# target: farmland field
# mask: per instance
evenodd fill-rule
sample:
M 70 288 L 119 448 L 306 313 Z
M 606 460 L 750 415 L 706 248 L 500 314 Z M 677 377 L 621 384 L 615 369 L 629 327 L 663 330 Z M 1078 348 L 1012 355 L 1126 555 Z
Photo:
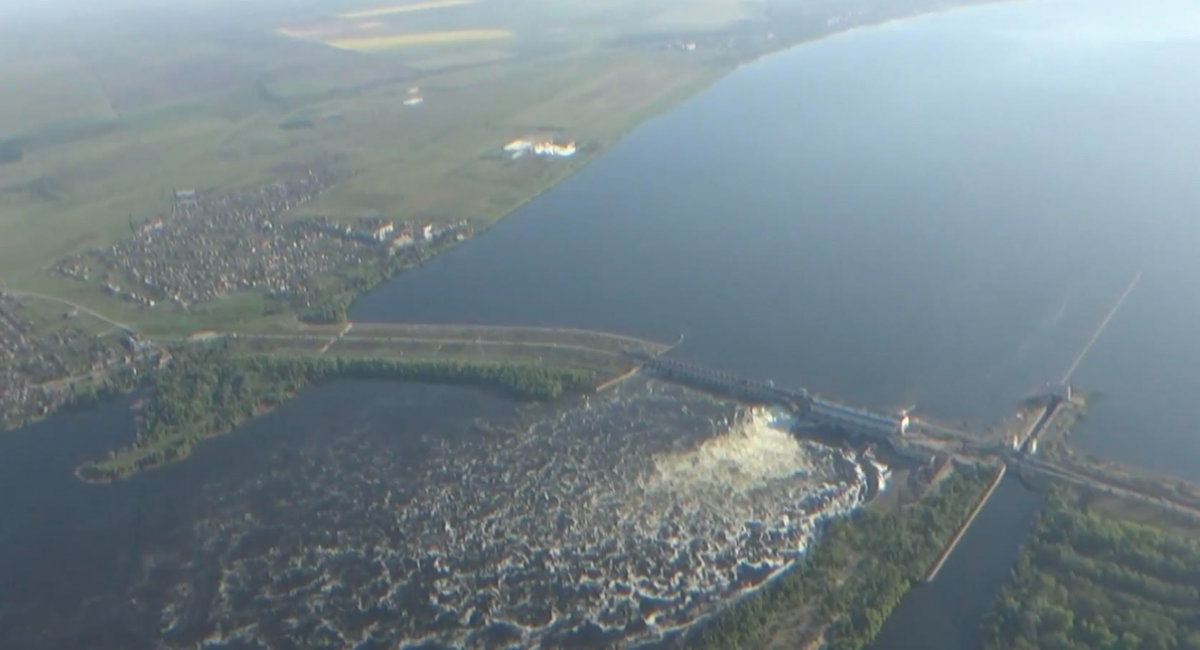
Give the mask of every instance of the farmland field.
M 413 45 L 422 45 L 492 40 L 509 38 L 513 36 L 512 31 L 493 29 L 475 29 L 473 30 L 455 30 L 436 32 L 422 32 L 370 37 L 348 38 L 337 38 L 324 41 L 328 45 L 341 49 L 367 51 Z
M 84 283 L 49 271 L 59 259 L 129 238 L 131 223 L 170 212 L 175 188 L 197 188 L 214 193 L 265 186 L 322 160 L 347 173 L 347 179 L 290 214 L 344 220 L 370 218 L 445 223 L 466 219 L 481 230 L 571 173 L 647 118 L 696 92 L 749 58 L 777 50 L 819 31 L 839 6 L 814 0 L 767 0 L 756 6 L 735 0 L 586 1 L 565 3 L 548 0 L 447 0 L 374 6 L 333 0 L 244 6 L 227 2 L 209 13 L 118 12 L 83 21 L 66 18 L 0 28 L 0 82 L 6 90 L 0 120 L 0 286 L 66 298 L 151 332 L 178 332 L 213 326 L 263 327 L 264 296 L 246 295 L 180 310 L 170 305 L 147 307 L 107 296 L 98 282 Z M 496 160 L 493 155 L 509 140 L 545 132 L 585 145 L 574 158 L 555 160 Z M 811 3 L 815 11 L 776 25 L 770 17 L 779 7 Z M 801 36 L 773 38 L 790 26 Z M 405 103 L 419 87 L 420 105 Z M 683 42 L 700 41 L 695 51 L 684 51 Z
M 432 0 L 425 2 L 419 2 L 345 12 L 338 14 L 339 18 L 353 19 L 419 11 L 476 4 L 476 0 Z

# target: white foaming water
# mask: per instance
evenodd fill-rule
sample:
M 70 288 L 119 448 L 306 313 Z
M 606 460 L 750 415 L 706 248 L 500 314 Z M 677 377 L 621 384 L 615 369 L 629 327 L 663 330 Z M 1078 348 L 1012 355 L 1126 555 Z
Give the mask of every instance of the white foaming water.
M 255 481 L 215 496 L 222 506 L 194 529 L 205 551 L 195 556 L 221 577 L 204 622 L 226 632 L 256 621 L 241 614 L 239 603 L 253 597 L 291 627 L 246 632 L 263 643 L 285 637 L 300 645 L 342 647 L 367 638 L 401 647 L 428 642 L 455 647 L 478 647 L 490 628 L 521 647 L 559 643 L 563 635 L 592 624 L 626 644 L 692 625 L 723 602 L 759 587 L 809 549 L 823 522 L 855 510 L 865 498 L 868 472 L 887 473 L 854 453 L 795 437 L 791 415 L 783 409 L 744 409 L 672 387 L 632 382 L 585 403 L 532 418 L 506 434 L 460 446 L 438 446 L 417 462 L 387 437 L 355 436 L 351 443 L 304 448 L 268 481 Z M 162 594 L 163 629 L 196 625 L 187 589 Z M 248 519 L 247 504 L 259 501 L 267 494 L 287 491 L 289 499 Z M 277 543 L 263 544 L 264 534 L 284 530 Z
M 742 492 L 764 487 L 772 481 L 806 475 L 813 470 L 811 454 L 791 432 L 795 419 L 783 408 L 755 408 L 748 421 L 688 452 L 656 456 L 654 461 L 658 474 L 646 485 L 650 490 L 659 489 L 678 491 L 714 490 Z

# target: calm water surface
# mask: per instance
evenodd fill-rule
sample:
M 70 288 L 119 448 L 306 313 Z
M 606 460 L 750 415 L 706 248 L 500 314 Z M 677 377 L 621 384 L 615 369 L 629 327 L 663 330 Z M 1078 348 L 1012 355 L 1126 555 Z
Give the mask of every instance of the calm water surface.
M 672 112 L 648 123 L 583 171 L 527 206 L 487 235 L 358 301 L 354 319 L 556 324 L 612 329 L 669 340 L 686 335 L 681 357 L 803 386 L 878 408 L 915 405 L 934 415 L 986 424 L 1006 415 L 1025 391 L 1059 380 L 1134 274 L 1144 269 L 1142 283 L 1074 377 L 1079 386 L 1105 395 L 1081 437 L 1087 449 L 1181 473 L 1191 472 L 1196 450 L 1187 383 L 1200 349 L 1186 338 L 1200 320 L 1200 294 L 1188 288 L 1198 269 L 1196 206 L 1200 204 L 1193 116 L 1200 107 L 1200 48 L 1194 35 L 1172 28 L 1197 14 L 1182 3 L 1156 2 L 1125 11 L 1116 3 L 1046 0 L 959 11 L 830 38 L 747 66 Z M 1128 434 L 1131 420 L 1142 423 L 1136 440 Z
M 1072 378 L 1077 385 L 1099 395 L 1077 441 L 1086 451 L 1198 479 L 1198 425 L 1189 391 L 1200 353 L 1192 335 L 1200 321 L 1200 294 L 1190 289 L 1200 265 L 1193 251 L 1200 231 L 1194 216 L 1200 197 L 1194 117 L 1200 106 L 1200 13 L 1182 2 L 1120 3 L 1045 0 L 962 11 L 842 35 L 750 65 L 668 115 L 647 124 L 590 167 L 523 209 L 490 234 L 360 300 L 352 316 L 357 319 L 556 324 L 619 330 L 669 341 L 685 333 L 681 357 L 814 389 L 877 408 L 912 406 L 939 416 L 986 426 L 1005 416 L 1025 392 L 1061 379 L 1132 278 L 1143 271 L 1141 283 Z M 979 619 L 1007 575 L 1039 502 L 1011 481 L 1003 486 L 935 583 L 909 594 L 876 646 L 959 649 L 979 645 Z

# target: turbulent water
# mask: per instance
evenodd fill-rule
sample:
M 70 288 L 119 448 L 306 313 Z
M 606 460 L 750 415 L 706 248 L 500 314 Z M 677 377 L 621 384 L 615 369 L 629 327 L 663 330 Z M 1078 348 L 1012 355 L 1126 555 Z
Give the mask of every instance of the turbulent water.
M 805 550 L 824 519 L 851 511 L 867 494 L 866 473 L 881 469 L 849 452 L 795 437 L 787 413 L 738 407 L 675 387 L 637 379 L 563 409 L 532 408 L 506 424 L 477 420 L 463 431 L 392 434 L 385 423 L 366 424 L 329 442 L 281 448 L 275 470 L 237 484 L 211 483 L 202 514 L 189 519 L 182 543 L 147 553 L 128 594 L 140 619 L 153 621 L 168 646 L 193 648 L 198 642 L 223 647 L 602 647 L 648 640 L 695 621 L 717 604 L 759 584 Z

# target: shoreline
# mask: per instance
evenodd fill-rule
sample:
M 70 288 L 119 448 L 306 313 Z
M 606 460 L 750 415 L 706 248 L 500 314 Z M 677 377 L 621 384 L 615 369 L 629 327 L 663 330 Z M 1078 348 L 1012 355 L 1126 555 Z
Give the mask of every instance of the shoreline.
M 698 77 L 697 81 L 665 95 L 644 110 L 630 114 L 626 126 L 617 129 L 617 134 L 606 140 L 597 140 L 594 147 L 568 162 L 568 168 L 537 186 L 511 206 L 488 216 L 477 218 L 474 231 L 461 241 L 449 241 L 428 251 L 418 259 L 398 264 L 375 283 L 364 289 L 347 291 L 346 311 L 351 310 L 361 297 L 372 292 L 406 272 L 419 267 L 487 233 L 521 209 L 586 168 L 623 140 L 655 119 L 676 109 L 688 101 L 699 96 L 733 73 L 771 57 L 790 52 L 800 47 L 863 30 L 883 27 L 956 11 L 1013 3 L 1019 0 L 976 0 L 954 5 L 915 10 L 912 14 L 882 18 L 878 21 L 855 24 L 800 38 L 777 47 L 742 60 L 707 59 L 694 64 L 710 71 Z M 126 325 L 88 307 L 81 308 L 119 327 L 155 331 L 154 321 L 144 325 L 133 319 Z M 6 285 L 4 291 L 63 302 L 69 302 L 57 296 L 34 293 L 18 287 L 9 289 Z M 207 321 L 201 316 L 187 327 L 193 331 L 213 328 L 217 325 Z M 279 322 L 279 315 L 261 316 L 250 319 L 251 324 L 260 325 L 269 321 Z M 304 324 L 299 313 L 293 313 L 288 321 L 291 325 Z M 763 29 L 771 28 L 769 22 Z
M 360 298 L 395 280 L 409 270 L 416 269 L 485 235 L 515 214 L 519 210 L 584 170 L 625 139 L 657 118 L 677 109 L 687 102 L 701 95 L 734 73 L 770 58 L 791 52 L 801 47 L 833 38 L 849 35 L 862 30 L 873 29 L 965 10 L 1023 2 L 1030 0 L 981 0 L 918 12 L 911 15 L 887 18 L 879 21 L 859 24 L 791 42 L 776 49 L 762 53 L 750 59 L 712 67 L 715 72 L 684 92 L 667 96 L 643 113 L 638 115 L 610 141 L 597 142 L 595 148 L 571 162 L 572 166 L 563 173 L 546 182 L 510 207 L 492 217 L 481 220 L 484 224 L 464 239 L 452 242 L 418 261 L 401 267 L 369 288 L 353 293 L 346 307 L 347 312 L 351 311 Z
M 620 130 L 620 134 L 608 141 L 599 141 L 597 146 L 579 159 L 571 162 L 571 166 L 547 181 L 509 208 L 491 218 L 482 221 L 486 223 L 462 241 L 450 241 L 411 262 L 397 265 L 373 284 L 363 289 L 348 291 L 347 311 L 351 310 L 363 296 L 370 294 L 408 271 L 419 267 L 491 230 L 513 215 L 519 210 L 586 168 L 627 137 L 655 119 L 675 109 L 708 90 L 734 72 L 770 57 L 792 51 L 799 47 L 866 29 L 876 28 L 954 11 L 1010 3 L 1016 0 L 986 0 L 917 11 L 909 15 L 889 17 L 873 22 L 865 22 L 799 39 L 785 44 L 775 49 L 735 63 L 711 63 L 712 72 L 701 77 L 698 82 L 678 92 L 666 95 L 647 110 L 631 117 L 628 127 Z M 305 326 L 297 314 L 290 326 Z M 33 421 L 53 415 L 58 410 L 52 410 Z M 200 321 L 195 326 L 203 328 L 210 324 Z M 58 297 L 35 295 L 61 301 Z M 104 315 L 96 314 L 100 319 L 109 320 Z M 223 434 L 209 434 L 205 437 Z
M 609 381 L 595 370 L 582 367 L 549 369 L 526 362 L 465 362 L 458 360 L 334 357 L 307 356 L 296 358 L 267 354 L 236 356 L 224 349 L 191 351 L 188 358 L 162 372 L 174 374 L 154 377 L 157 394 L 149 398 L 138 423 L 133 444 L 109 451 L 105 458 L 84 460 L 73 469 L 77 479 L 90 484 L 107 484 L 189 458 L 196 445 L 235 432 L 238 428 L 291 402 L 305 389 L 325 382 L 349 379 L 427 383 L 485 390 L 516 402 L 552 402 L 566 395 L 592 393 L 601 381 Z M 222 404 L 197 403 L 198 395 L 237 393 Z M 197 377 L 213 377 L 219 376 L 196 386 Z

